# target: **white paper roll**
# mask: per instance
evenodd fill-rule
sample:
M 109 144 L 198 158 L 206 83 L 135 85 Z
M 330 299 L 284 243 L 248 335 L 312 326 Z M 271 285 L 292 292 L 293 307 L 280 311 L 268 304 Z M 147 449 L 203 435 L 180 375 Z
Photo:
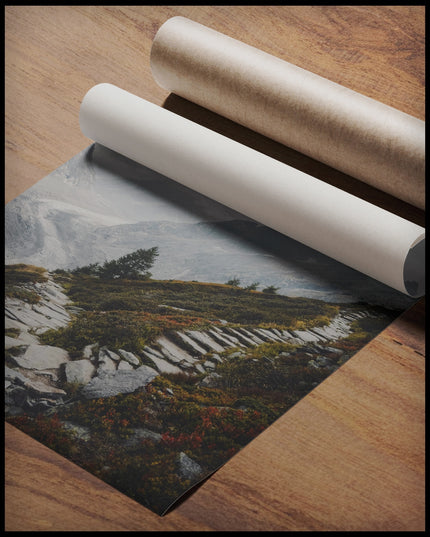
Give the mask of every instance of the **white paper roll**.
M 423 228 L 280 162 L 110 84 L 100 84 L 89 90 L 83 100 L 80 111 L 80 124 L 82 132 L 91 139 L 178 182 L 234 209 L 284 234 L 404 293 L 416 297 L 424 295 L 424 232 Z

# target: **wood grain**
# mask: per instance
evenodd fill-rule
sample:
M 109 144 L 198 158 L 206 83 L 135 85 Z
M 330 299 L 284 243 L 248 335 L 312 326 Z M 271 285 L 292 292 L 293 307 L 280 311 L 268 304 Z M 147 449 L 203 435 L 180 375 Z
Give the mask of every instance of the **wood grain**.
M 6 529 L 10 531 L 79 530 L 83 531 L 289 530 L 424 530 L 424 303 L 423 299 L 232 459 L 162 519 L 11 426 L 5 425 L 5 494 Z M 91 143 L 80 132 L 78 121 L 79 102 L 90 87 L 98 82 L 111 82 L 154 103 L 165 106 L 285 162 L 290 162 L 326 180 L 422 224 L 424 214 L 373 189 L 366 190 L 353 180 L 183 100 L 170 96 L 153 81 L 149 65 L 149 50 L 158 27 L 170 16 L 183 15 L 424 120 L 424 6 L 5 6 L 5 66 L 6 202 L 12 199 Z
M 337 531 L 404 530 L 421 527 L 420 517 L 424 508 L 423 457 L 423 386 L 417 379 L 422 378 L 424 362 L 405 347 L 399 350 L 389 338 L 379 337 L 366 350 L 335 373 L 248 446 L 212 479 L 208 480 L 194 496 L 176 511 L 221 531 L 227 524 L 216 513 L 223 510 L 229 527 L 244 530 L 330 530 Z M 225 495 L 234 498 L 225 512 Z M 420 496 L 411 498 L 410 490 L 420 491 Z M 398 386 L 399 377 L 403 383 Z

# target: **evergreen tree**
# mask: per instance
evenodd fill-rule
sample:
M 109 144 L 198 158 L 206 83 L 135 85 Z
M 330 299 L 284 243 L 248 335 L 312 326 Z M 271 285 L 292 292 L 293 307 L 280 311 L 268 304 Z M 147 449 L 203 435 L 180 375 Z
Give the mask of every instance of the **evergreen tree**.
M 238 287 L 240 283 L 240 279 L 236 277 L 234 277 L 226 282 L 226 285 L 229 285 L 234 287 Z
M 106 261 L 103 265 L 95 263 L 82 267 L 74 269 L 72 272 L 76 274 L 85 274 L 97 276 L 101 278 L 108 279 L 122 278 L 129 279 L 149 279 L 151 276 L 149 269 L 153 266 L 156 256 L 158 256 L 158 248 L 154 247 L 149 249 L 139 249 L 134 252 L 125 255 L 115 260 Z
M 279 289 L 279 288 L 272 285 L 270 285 L 262 290 L 263 293 L 270 294 L 276 294 L 276 293 Z

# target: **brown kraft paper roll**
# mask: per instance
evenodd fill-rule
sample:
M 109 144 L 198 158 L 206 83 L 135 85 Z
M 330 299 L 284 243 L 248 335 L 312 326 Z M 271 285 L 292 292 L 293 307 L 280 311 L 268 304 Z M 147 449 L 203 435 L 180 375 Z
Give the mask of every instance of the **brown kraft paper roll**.
M 183 17 L 173 17 L 165 22 L 157 32 L 151 49 L 151 67 L 154 78 L 160 86 L 266 136 L 420 208 L 425 207 L 425 122 L 257 49 Z

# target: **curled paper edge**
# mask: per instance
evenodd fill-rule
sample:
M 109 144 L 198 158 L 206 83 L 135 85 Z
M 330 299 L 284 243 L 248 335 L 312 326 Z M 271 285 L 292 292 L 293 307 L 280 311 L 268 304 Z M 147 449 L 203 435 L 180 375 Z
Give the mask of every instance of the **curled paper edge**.
M 403 293 L 415 298 L 424 295 L 424 261 L 425 239 L 423 228 L 254 150 L 110 84 L 102 83 L 90 89 L 82 101 L 79 118 L 83 134 L 94 141 L 250 217 Z

